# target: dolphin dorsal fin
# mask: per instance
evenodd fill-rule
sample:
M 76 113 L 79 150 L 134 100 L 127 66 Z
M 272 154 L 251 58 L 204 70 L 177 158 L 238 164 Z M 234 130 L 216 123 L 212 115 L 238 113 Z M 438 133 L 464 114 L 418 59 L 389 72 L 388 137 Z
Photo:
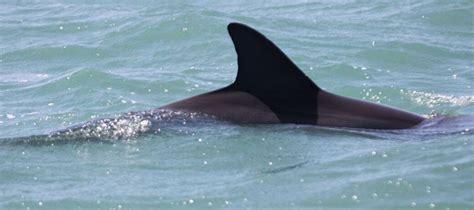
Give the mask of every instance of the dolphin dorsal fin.
M 277 116 L 282 122 L 289 123 L 315 123 L 317 119 L 317 94 L 321 89 L 309 79 L 279 48 L 262 34 L 246 25 L 238 23 L 229 23 L 228 30 L 234 44 L 238 59 L 238 73 L 235 82 L 229 87 L 235 90 L 248 92 L 256 97 L 268 106 Z

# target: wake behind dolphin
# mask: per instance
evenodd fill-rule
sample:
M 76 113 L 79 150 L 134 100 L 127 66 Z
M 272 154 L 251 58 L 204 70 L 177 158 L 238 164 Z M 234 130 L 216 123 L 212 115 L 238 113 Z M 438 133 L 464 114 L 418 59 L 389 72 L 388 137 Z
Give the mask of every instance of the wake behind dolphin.
M 439 122 L 430 124 L 431 120 L 419 115 L 383 105 L 337 95 L 323 90 L 308 77 L 272 42 L 262 34 L 246 25 L 238 23 L 230 23 L 227 28 L 236 49 L 238 64 L 238 71 L 235 81 L 226 87 L 179 101 L 148 111 L 128 113 L 117 118 L 108 118 L 91 121 L 54 132 L 44 136 L 53 139 L 73 139 L 82 138 L 91 139 L 128 138 L 147 133 L 159 133 L 161 128 L 169 124 L 185 124 L 190 122 L 221 121 L 242 124 L 274 124 L 278 123 L 315 125 L 325 127 L 350 128 L 354 131 L 363 133 L 367 130 L 388 130 L 392 131 L 422 129 L 435 125 L 439 126 Z M 442 123 L 450 122 L 450 118 Z M 468 128 L 467 132 L 472 131 Z

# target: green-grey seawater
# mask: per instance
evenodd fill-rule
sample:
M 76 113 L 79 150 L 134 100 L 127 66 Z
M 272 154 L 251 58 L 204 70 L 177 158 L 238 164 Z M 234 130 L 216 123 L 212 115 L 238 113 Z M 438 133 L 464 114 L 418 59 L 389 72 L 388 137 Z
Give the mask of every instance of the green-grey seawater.
M 86 1 L 8 1 L 0 1 L 0 209 L 452 209 L 474 209 L 474 121 L 471 117 L 474 113 L 474 2 L 470 0 L 460 1 L 276 1 Z M 378 102 L 428 116 L 442 115 L 467 116 L 454 125 L 433 131 L 399 132 L 356 131 L 297 125 L 237 125 L 220 122 L 207 122 L 164 127 L 159 134 L 145 135 L 120 140 L 94 141 L 48 141 L 31 143 L 14 138 L 43 134 L 93 119 L 116 116 L 129 111 L 149 110 L 168 103 L 225 86 L 234 80 L 236 72 L 236 55 L 226 29 L 227 23 L 236 21 L 256 28 L 272 40 L 312 79 L 322 88 L 337 94 Z

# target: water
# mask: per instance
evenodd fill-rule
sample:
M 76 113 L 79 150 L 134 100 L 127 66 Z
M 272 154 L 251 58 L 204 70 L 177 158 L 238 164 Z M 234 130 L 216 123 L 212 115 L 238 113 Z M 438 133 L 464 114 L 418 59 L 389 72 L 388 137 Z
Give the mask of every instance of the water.
M 0 133 L 2 140 L 0 147 L 0 209 L 252 209 L 341 209 L 474 209 L 474 150 L 471 117 L 435 131 L 397 132 L 355 131 L 296 125 L 239 125 L 217 122 L 178 124 L 164 128 L 161 133 L 128 138 L 124 140 L 29 142 L 6 140 L 12 138 L 43 134 L 93 119 L 116 116 L 129 111 L 148 110 L 174 101 L 222 87 L 233 81 L 236 73 L 236 56 L 226 29 L 228 23 L 234 21 L 243 22 L 256 28 L 280 46 L 320 87 L 335 93 L 382 103 L 429 116 L 440 115 L 474 115 L 474 85 L 474 3 L 470 1 L 424 1 L 390 2 L 325 1 L 316 3 L 289 1 L 268 2 L 246 1 L 157 2 L 145 1 L 100 2 L 90 1 L 78 4 L 74 1 L 2 1 L 0 7 Z

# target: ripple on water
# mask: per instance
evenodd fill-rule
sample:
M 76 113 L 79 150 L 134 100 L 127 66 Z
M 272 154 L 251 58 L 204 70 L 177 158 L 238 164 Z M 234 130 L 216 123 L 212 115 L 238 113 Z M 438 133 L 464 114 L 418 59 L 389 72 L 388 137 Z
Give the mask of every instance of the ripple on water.
M 338 1 L 329 2 L 279 1 L 274 2 L 258 1 L 242 3 L 237 1 L 161 2 L 136 1 L 80 3 L 62 1 L 50 2 L 13 1 L 3 3 L 0 12 L 0 163 L 0 208 L 128 209 L 219 208 L 252 209 L 279 208 L 286 209 L 313 208 L 328 209 L 463 209 L 472 207 L 473 143 L 473 121 L 466 118 L 448 118 L 424 125 L 422 129 L 386 131 L 334 129 L 295 125 L 232 125 L 224 123 L 208 122 L 196 124 L 180 121 L 164 127 L 158 135 L 134 135 L 151 129 L 145 118 L 131 118 L 88 125 L 94 135 L 109 129 L 111 136 L 134 136 L 123 140 L 96 141 L 46 142 L 38 137 L 29 137 L 44 144 L 22 143 L 4 143 L 3 138 L 45 133 L 91 120 L 117 117 L 129 111 L 149 110 L 164 104 L 225 86 L 233 81 L 237 69 L 235 52 L 225 27 L 229 21 L 245 22 L 266 34 L 320 86 L 335 93 L 383 103 L 422 114 L 437 112 L 472 114 L 473 109 L 472 87 L 472 3 L 468 1 L 437 2 L 422 0 L 417 2 L 389 1 L 382 2 Z

